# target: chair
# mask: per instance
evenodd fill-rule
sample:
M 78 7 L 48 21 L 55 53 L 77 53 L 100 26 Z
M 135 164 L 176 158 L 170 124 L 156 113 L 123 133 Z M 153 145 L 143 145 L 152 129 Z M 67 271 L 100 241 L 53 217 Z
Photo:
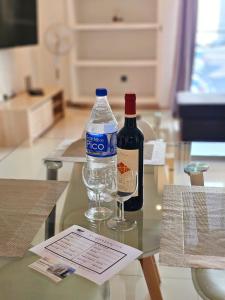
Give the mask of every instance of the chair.
M 192 268 L 192 278 L 194 286 L 197 292 L 201 297 L 202 299 L 207 300 L 224 300 L 225 298 L 225 270 L 205 269 L 199 269 L 201 268 L 196 269 Z M 201 171 L 201 173 L 197 174 L 197 175 L 189 173 L 192 186 L 193 185 L 204 185 L 204 181 L 203 172 L 207 170 L 207 169 Z M 186 169 L 187 172 L 187 166 L 185 169 Z
M 156 134 L 152 127 L 151 126 L 147 121 L 141 119 L 137 121 L 137 125 L 139 129 L 143 132 L 144 136 L 144 141 L 147 142 L 152 140 L 156 140 L 157 139 Z
M 224 300 L 225 298 L 225 272 L 224 270 L 204 269 L 192 269 L 192 278 L 194 286 L 196 290 L 202 299 L 207 300 Z

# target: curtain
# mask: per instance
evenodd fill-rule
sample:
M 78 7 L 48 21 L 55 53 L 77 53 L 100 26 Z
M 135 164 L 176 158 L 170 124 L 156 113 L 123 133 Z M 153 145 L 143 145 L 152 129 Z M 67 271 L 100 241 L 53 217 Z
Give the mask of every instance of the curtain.
M 176 96 L 178 91 L 190 90 L 192 71 L 193 64 L 195 45 L 195 41 L 197 25 L 198 0 L 179 0 L 178 25 L 176 41 L 174 66 L 172 82 L 171 81 L 170 102 L 171 106 L 173 110 L 174 115 L 178 114 L 177 113 L 177 107 Z

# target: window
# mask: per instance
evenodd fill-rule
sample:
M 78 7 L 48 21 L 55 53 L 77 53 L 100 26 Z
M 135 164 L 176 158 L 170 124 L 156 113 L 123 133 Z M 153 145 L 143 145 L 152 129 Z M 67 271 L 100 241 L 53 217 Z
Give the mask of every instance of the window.
M 198 9 L 198 18 L 195 51 L 191 90 L 192 92 L 217 93 L 225 93 L 225 0 L 199 0 Z

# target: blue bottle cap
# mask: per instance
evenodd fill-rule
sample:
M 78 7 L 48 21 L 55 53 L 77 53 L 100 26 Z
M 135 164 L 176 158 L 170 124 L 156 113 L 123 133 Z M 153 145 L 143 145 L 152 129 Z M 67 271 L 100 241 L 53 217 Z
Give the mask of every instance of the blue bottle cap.
M 97 88 L 96 91 L 96 96 L 102 97 L 107 96 L 107 89 L 103 88 Z

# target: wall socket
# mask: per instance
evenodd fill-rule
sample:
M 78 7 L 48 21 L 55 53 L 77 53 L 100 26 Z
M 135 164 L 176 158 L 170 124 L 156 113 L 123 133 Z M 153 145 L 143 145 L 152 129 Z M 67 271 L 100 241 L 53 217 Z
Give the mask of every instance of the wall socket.
M 123 82 L 127 82 L 128 80 L 128 76 L 126 75 L 121 75 L 120 77 L 120 81 Z

